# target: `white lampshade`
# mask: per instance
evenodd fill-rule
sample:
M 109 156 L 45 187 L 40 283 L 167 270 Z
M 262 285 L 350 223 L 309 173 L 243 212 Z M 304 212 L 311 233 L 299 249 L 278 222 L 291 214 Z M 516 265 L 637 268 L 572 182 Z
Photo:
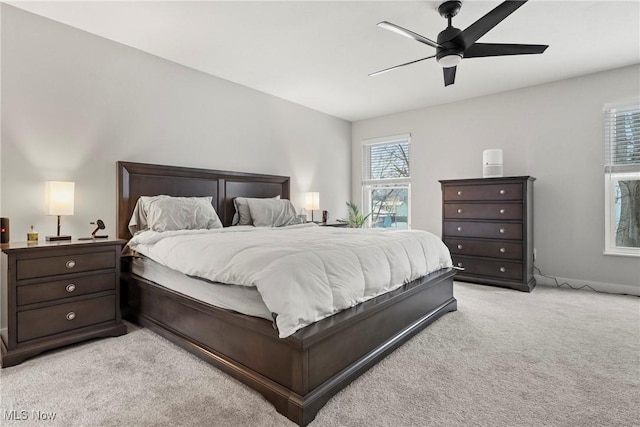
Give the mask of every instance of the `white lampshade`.
M 46 183 L 46 211 L 48 215 L 74 215 L 74 189 L 75 183 L 73 182 L 48 181 Z
M 311 211 L 320 209 L 319 208 L 319 192 L 306 192 L 305 195 L 305 209 L 307 210 L 311 210 Z

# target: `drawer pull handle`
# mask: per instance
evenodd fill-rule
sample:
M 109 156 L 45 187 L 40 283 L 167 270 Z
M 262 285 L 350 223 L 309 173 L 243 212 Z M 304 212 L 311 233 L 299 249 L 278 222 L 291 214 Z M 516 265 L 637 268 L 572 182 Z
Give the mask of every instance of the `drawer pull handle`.
M 502 208 L 504 209 L 500 209 L 499 212 L 500 214 L 504 214 L 506 213 L 506 209 Z
M 457 191 L 457 195 L 460 196 L 463 194 L 462 191 Z
M 462 262 L 458 262 L 457 265 L 458 267 L 463 268 L 463 263 Z
M 75 312 L 72 311 L 66 314 L 66 319 L 70 321 L 74 319 L 75 319 L 76 315 Z
M 74 267 L 75 267 L 76 264 L 74 260 L 68 260 L 65 265 L 66 265 L 66 268 L 70 269 Z
M 499 232 L 502 234 L 503 234 L 507 231 L 503 228 L 500 228 Z
M 462 213 L 462 209 L 457 209 L 457 213 L 460 214 Z
M 500 267 L 500 272 L 504 273 L 506 272 L 506 268 L 504 267 Z
M 457 231 L 462 231 L 462 226 L 458 226 L 457 229 Z
M 65 289 L 69 293 L 74 292 L 76 288 L 76 285 L 74 284 L 68 284 Z
M 506 190 L 502 189 L 499 191 L 500 196 L 501 195 L 505 195 L 506 194 Z
M 505 253 L 506 251 L 507 250 L 503 247 L 502 246 L 499 250 L 500 253 Z
M 464 246 L 460 244 L 458 245 L 457 246 L 458 249 L 462 249 L 463 247 Z

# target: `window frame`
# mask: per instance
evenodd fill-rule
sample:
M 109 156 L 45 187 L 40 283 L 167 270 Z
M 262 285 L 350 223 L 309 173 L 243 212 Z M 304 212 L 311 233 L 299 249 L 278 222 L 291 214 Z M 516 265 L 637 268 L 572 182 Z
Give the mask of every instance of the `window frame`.
M 619 181 L 640 180 L 640 163 L 622 164 L 617 163 L 611 153 L 612 147 L 615 143 L 611 132 L 612 122 L 612 118 L 615 117 L 617 111 L 623 112 L 628 111 L 640 111 L 640 99 L 635 99 L 620 103 L 606 105 L 604 109 L 605 148 L 604 186 L 605 204 L 605 243 L 604 254 L 608 255 L 634 257 L 640 257 L 640 248 L 616 246 L 616 183 Z
M 616 238 L 616 215 L 615 211 L 616 207 L 615 199 L 616 197 L 615 186 L 617 181 L 624 180 L 640 180 L 640 172 L 624 172 L 620 173 L 605 173 L 605 246 L 604 255 L 612 255 L 636 257 L 640 257 L 640 248 L 617 246 L 615 242 Z
M 365 215 L 372 213 L 372 199 L 371 195 L 374 190 L 395 189 L 407 189 L 407 229 L 411 229 L 411 134 L 407 133 L 384 137 L 367 139 L 362 141 L 362 179 L 361 186 L 363 211 Z M 365 166 L 370 164 L 370 154 L 369 147 L 379 145 L 390 145 L 407 142 L 409 149 L 408 158 L 409 176 L 384 179 L 374 179 L 368 178 L 368 172 Z M 366 221 L 367 227 L 372 227 L 372 217 L 370 214 Z

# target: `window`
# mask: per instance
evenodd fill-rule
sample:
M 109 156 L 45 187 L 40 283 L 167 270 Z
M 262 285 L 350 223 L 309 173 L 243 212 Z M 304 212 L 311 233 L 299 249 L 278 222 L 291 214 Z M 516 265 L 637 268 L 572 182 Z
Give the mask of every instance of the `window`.
M 368 222 L 371 227 L 381 228 L 406 229 L 410 228 L 410 134 L 405 134 L 391 137 L 366 140 L 363 143 L 363 203 L 365 213 L 371 213 Z
M 605 162 L 605 254 L 640 256 L 640 102 L 615 105 L 605 106 L 605 143 L 606 147 Z

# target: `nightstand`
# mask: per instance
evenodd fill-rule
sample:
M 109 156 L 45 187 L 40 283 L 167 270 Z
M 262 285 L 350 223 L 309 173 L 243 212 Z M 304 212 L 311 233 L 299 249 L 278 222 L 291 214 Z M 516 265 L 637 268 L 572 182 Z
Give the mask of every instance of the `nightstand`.
M 6 367 L 15 365 L 44 351 L 92 338 L 124 335 L 127 327 L 121 321 L 119 298 L 120 254 L 125 241 L 112 239 L 96 241 L 39 242 L 35 244 L 11 243 L 0 245 L 2 266 L 1 272 L 0 305 L 1 367 Z

